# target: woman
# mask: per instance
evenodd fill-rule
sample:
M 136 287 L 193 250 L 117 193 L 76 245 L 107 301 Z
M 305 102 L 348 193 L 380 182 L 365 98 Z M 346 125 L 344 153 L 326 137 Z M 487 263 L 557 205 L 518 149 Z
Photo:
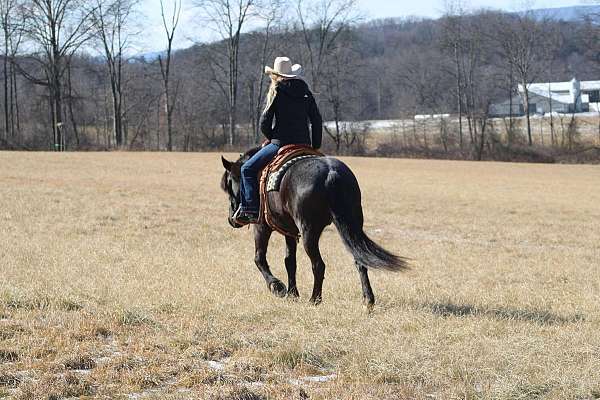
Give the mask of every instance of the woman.
M 265 73 L 270 75 L 271 83 L 267 96 L 266 105 L 261 118 L 261 130 L 267 139 L 266 143 L 258 152 L 242 165 L 241 172 L 241 205 L 232 218 L 239 224 L 258 223 L 260 204 L 258 182 L 258 174 L 276 155 L 280 147 L 291 144 L 305 144 L 317 149 L 321 146 L 322 134 L 322 119 L 314 98 L 307 84 L 300 76 L 301 68 L 299 64 L 293 65 L 288 57 L 276 57 L 273 68 L 265 66 Z M 308 124 L 310 120 L 310 131 Z

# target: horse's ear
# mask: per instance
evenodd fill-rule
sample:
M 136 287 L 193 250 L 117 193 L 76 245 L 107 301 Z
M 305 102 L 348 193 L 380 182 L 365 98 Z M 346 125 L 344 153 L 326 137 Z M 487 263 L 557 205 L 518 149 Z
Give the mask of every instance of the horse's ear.
M 230 171 L 232 171 L 231 170 L 233 163 L 227 160 L 222 156 L 221 157 L 222 163 L 225 169 L 225 170 Z

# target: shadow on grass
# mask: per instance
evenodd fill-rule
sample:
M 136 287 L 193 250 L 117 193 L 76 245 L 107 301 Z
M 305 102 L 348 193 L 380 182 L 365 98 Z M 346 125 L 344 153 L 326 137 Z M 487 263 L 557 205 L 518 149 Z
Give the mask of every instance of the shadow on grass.
M 575 314 L 567 316 L 562 316 L 549 311 L 500 307 L 498 308 L 482 307 L 466 304 L 457 304 L 450 302 L 434 302 L 432 303 L 420 303 L 414 304 L 417 308 L 429 311 L 434 314 L 444 317 L 455 316 L 471 316 L 475 317 L 480 316 L 492 318 L 499 320 L 510 320 L 531 322 L 543 325 L 557 325 L 581 322 L 585 320 L 585 316 L 581 314 Z

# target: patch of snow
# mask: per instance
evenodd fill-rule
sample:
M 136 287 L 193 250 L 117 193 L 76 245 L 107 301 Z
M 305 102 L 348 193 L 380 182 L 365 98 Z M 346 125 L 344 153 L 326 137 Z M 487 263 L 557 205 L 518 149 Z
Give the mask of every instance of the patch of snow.
M 143 392 L 133 393 L 128 394 L 127 397 L 128 399 L 135 400 L 141 399 L 148 396 L 156 394 L 161 392 L 161 390 L 159 389 L 149 389 Z
M 266 386 L 264 382 L 256 381 L 252 381 L 254 382 L 249 382 L 248 381 L 247 386 L 254 387 L 258 388 Z
M 101 364 L 109 362 L 114 356 L 105 356 L 103 357 L 99 357 L 93 360 L 97 363 L 95 364 Z
M 337 378 L 337 374 L 329 374 L 331 375 L 319 376 L 310 376 L 302 378 L 304 380 L 308 382 L 316 382 L 320 383 L 327 382 L 333 380 Z
M 153 389 L 148 389 L 142 392 L 133 393 L 127 394 L 127 398 L 131 400 L 137 400 L 145 398 L 145 397 L 154 396 L 158 394 L 162 395 L 165 394 L 165 390 L 160 388 L 157 388 Z M 192 393 L 192 389 L 183 388 L 181 388 L 177 390 L 176 389 L 176 393 L 182 394 L 187 393 Z
M 72 370 L 73 373 L 75 373 L 83 375 L 87 375 L 91 374 L 92 370 L 88 369 L 75 369 L 77 370 Z
M 451 114 L 424 114 L 422 115 L 415 115 L 414 118 L 416 120 L 437 119 L 449 118 Z
M 213 369 L 214 370 L 220 371 L 224 370 L 225 366 L 225 363 L 226 362 L 209 360 L 209 361 L 206 362 L 209 368 Z
M 301 385 L 304 383 L 325 383 L 333 380 L 337 378 L 337 374 L 333 374 L 318 376 L 311 376 L 301 377 L 297 379 L 290 379 L 288 382 L 293 385 Z

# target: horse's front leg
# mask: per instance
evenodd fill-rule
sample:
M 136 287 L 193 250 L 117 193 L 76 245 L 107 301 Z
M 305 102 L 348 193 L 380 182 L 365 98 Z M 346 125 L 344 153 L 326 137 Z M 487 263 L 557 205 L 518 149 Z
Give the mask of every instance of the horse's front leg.
M 296 275 L 297 265 L 296 258 L 297 246 L 297 242 L 295 238 L 290 237 L 286 236 L 286 251 L 285 264 L 288 276 L 288 290 L 287 294 L 289 298 L 290 297 L 296 298 L 300 296 L 296 285 Z
M 259 224 L 254 227 L 255 249 L 255 263 L 265 280 L 270 291 L 278 297 L 283 297 L 287 293 L 285 285 L 271 273 L 267 260 L 267 250 L 269 241 L 272 231 L 266 224 Z

